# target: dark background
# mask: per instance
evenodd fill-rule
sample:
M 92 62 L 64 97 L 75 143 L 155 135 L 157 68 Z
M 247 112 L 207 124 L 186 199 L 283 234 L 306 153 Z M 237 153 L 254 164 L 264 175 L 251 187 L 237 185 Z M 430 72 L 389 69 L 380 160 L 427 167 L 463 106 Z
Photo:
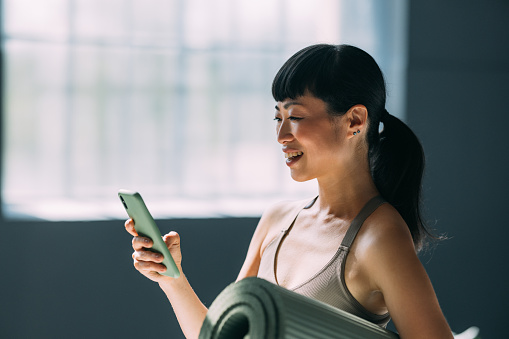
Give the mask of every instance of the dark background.
M 505 218 L 509 181 L 505 176 L 509 171 L 506 130 L 509 123 L 509 110 L 506 103 L 509 96 L 509 0 L 461 1 L 411 0 L 409 18 L 409 58 L 407 100 L 407 121 L 421 139 L 427 156 L 424 194 L 427 219 L 441 232 L 445 232 L 450 239 L 439 244 L 435 250 L 423 255 L 422 259 L 431 278 L 445 314 L 453 330 L 460 332 L 473 325 L 480 327 L 483 338 L 505 338 L 505 305 L 509 304 L 509 277 L 505 244 L 509 236 L 509 226 Z M 0 338 L 89 338 L 159 336 L 182 338 L 181 333 L 169 304 L 157 285 L 142 277 L 132 267 L 130 237 L 123 229 L 123 221 L 57 223 L 43 222 L 16 222 L 1 220 L 0 294 Z M 210 220 L 182 220 L 158 221 L 163 232 L 173 229 L 181 234 L 186 275 L 205 304 L 209 305 L 223 288 L 235 279 L 243 261 L 257 219 L 214 219 Z

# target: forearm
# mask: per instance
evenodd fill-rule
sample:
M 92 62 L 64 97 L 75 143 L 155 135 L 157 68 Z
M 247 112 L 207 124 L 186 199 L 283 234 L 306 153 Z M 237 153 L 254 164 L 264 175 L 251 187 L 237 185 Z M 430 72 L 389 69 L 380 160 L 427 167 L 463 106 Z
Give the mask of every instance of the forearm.
M 172 306 L 178 321 L 183 332 L 187 339 L 197 339 L 204 319 L 208 310 L 200 300 L 192 288 L 184 274 L 181 272 L 181 276 L 177 279 L 169 281 L 160 282 L 159 285 L 166 295 Z

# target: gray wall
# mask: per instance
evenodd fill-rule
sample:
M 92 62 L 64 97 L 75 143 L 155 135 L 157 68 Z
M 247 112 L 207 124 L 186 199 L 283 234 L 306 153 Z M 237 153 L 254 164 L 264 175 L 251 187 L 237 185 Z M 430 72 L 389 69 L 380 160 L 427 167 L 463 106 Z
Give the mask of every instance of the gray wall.
M 159 287 L 136 272 L 132 265 L 131 236 L 125 232 L 122 221 L 63 223 L 2 223 L 2 245 L 0 305 L 0 338 L 133 338 L 159 334 L 167 338 L 183 338 L 170 306 Z M 182 236 L 183 265 L 187 276 L 203 302 L 209 305 L 224 287 L 236 279 L 245 255 L 251 235 L 257 223 L 257 219 L 217 219 L 200 221 L 186 220 L 157 221 L 163 233 L 174 229 Z
M 500 338 L 504 332 L 506 307 L 509 303 L 509 282 L 507 244 L 509 237 L 509 223 L 506 216 L 509 187 L 508 135 L 509 113 L 507 102 L 509 90 L 509 33 L 507 22 L 509 15 L 509 0 L 470 1 L 429 1 L 411 1 L 410 14 L 408 91 L 407 111 L 409 124 L 421 139 L 427 156 L 427 165 L 424 195 L 429 219 L 440 230 L 446 232 L 450 239 L 441 243 L 433 253 L 425 256 L 424 260 L 445 314 L 454 330 L 458 331 L 472 325 L 479 326 L 484 338 Z
M 508 109 L 504 102 L 509 88 L 509 37 L 505 22 L 509 16 L 509 2 L 504 0 L 454 1 L 410 1 L 408 100 L 408 121 L 423 142 L 428 162 L 425 183 L 425 200 L 428 218 L 451 237 L 423 258 L 445 313 L 453 329 L 460 331 L 472 325 L 479 325 L 484 338 L 500 338 L 503 333 L 503 313 L 509 301 L 509 278 L 503 245 L 509 237 L 509 228 L 504 214 L 509 182 L 504 176 L 508 171 L 506 127 L 509 123 Z M 1 222 L 2 259 L 0 263 L 0 337 L 12 338 L 97 337 L 135 337 L 160 334 L 170 338 L 182 338 L 168 302 L 157 286 L 139 275 L 132 267 L 130 237 L 123 229 L 122 221 L 63 223 Z M 162 230 L 176 229 L 182 236 L 185 271 L 194 287 L 205 303 L 209 304 L 220 291 L 237 276 L 257 219 L 220 219 L 216 220 L 184 220 L 160 221 Z

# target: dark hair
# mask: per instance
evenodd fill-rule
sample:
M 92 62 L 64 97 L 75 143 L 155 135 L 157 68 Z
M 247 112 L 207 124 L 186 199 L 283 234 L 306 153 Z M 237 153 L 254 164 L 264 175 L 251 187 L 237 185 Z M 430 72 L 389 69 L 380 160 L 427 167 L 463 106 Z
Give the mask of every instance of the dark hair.
M 295 99 L 307 92 L 327 103 L 330 116 L 342 116 L 354 105 L 361 104 L 367 108 L 369 121 L 367 135 L 369 162 L 374 183 L 382 196 L 396 208 L 409 227 L 416 250 L 421 249 L 427 235 L 436 238 L 428 231 L 421 217 L 420 205 L 421 185 L 424 167 L 424 154 L 420 142 L 408 126 L 399 119 L 389 114 L 385 109 L 386 97 L 386 88 L 383 74 L 374 59 L 367 53 L 359 48 L 348 45 L 333 45 L 320 44 L 307 47 L 296 53 L 284 64 L 275 77 L 272 86 L 272 93 L 275 101 L 283 101 L 287 99 Z M 383 130 L 379 133 L 380 122 L 383 122 Z

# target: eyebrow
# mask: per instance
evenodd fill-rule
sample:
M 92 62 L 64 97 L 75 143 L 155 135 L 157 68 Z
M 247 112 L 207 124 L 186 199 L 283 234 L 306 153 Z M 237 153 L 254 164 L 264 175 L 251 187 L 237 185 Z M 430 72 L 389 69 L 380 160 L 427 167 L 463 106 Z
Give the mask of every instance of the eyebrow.
M 283 106 L 286 110 L 292 105 L 302 105 L 302 104 L 296 101 L 291 101 L 287 103 Z M 280 110 L 278 106 L 276 104 L 275 109 L 279 111 Z

